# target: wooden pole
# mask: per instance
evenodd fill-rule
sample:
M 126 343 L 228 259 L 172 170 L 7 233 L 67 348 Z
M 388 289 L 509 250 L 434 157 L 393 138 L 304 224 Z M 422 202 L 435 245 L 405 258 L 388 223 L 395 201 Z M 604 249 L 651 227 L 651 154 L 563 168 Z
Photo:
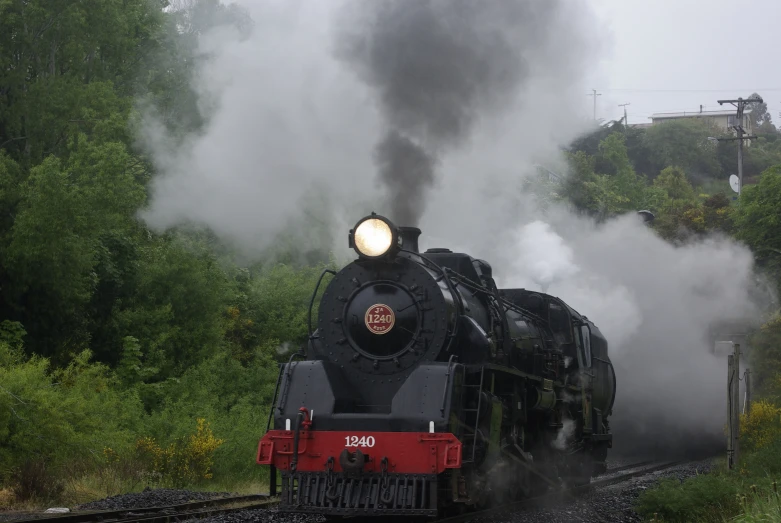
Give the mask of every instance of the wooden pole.
M 727 451 L 728 469 L 734 469 L 734 436 L 733 395 L 734 360 L 734 355 L 730 354 L 728 357 L 728 365 L 727 412 L 727 426 L 728 430 L 727 445 Z
M 733 381 L 733 411 L 734 421 L 733 426 L 734 434 L 733 457 L 734 464 L 737 465 L 739 461 L 739 454 L 740 410 L 740 353 L 740 344 L 735 344 L 734 354 Z

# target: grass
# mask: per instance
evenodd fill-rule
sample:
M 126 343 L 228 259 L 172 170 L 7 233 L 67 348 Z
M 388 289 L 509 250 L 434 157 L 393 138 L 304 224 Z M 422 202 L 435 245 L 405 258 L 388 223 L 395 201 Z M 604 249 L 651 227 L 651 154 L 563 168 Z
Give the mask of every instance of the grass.
M 762 439 L 761 427 L 753 427 L 751 434 L 744 434 L 745 443 L 757 442 L 762 444 L 756 450 L 743 452 L 739 465 L 735 470 L 727 470 L 725 459 L 719 459 L 712 468 L 711 472 L 680 481 L 676 479 L 667 479 L 641 494 L 636 502 L 636 511 L 647 520 L 656 522 L 723 523 L 730 521 L 753 522 L 781 522 L 781 511 L 778 492 L 781 481 L 781 437 L 776 436 L 772 439 Z M 776 415 L 772 423 L 779 423 Z
M 10 488 L 0 490 L 0 513 L 6 511 L 22 512 L 39 511 L 54 506 L 62 506 L 71 507 L 112 496 L 122 494 L 140 492 L 149 485 L 152 489 L 156 486 L 143 481 L 122 479 L 112 476 L 109 470 L 66 480 L 61 496 L 57 499 L 50 499 L 34 498 L 20 502 L 15 499 L 13 492 Z M 239 481 L 223 479 L 225 480 L 212 480 L 196 485 L 182 487 L 183 490 L 189 490 L 201 492 L 227 492 L 239 495 L 264 494 L 269 493 L 269 483 L 264 481 Z
M 722 464 L 718 464 L 707 474 L 697 475 L 682 482 L 674 478 L 662 480 L 655 487 L 644 492 L 636 502 L 636 511 L 647 520 L 658 522 L 693 522 L 697 521 L 722 522 L 724 515 L 733 515 L 739 512 L 740 508 L 737 497 L 738 487 L 724 470 Z
M 781 504 L 778 493 L 775 491 L 766 495 L 754 494 L 743 503 L 744 513 L 728 521 L 743 523 L 762 523 L 781 522 Z

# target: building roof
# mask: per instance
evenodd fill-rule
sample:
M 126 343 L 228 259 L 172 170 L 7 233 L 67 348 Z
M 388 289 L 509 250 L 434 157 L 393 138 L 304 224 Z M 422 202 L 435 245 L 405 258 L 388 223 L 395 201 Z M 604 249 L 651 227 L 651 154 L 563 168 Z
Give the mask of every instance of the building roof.
M 649 119 L 665 119 L 676 118 L 695 117 L 699 116 L 703 117 L 714 116 L 732 116 L 736 115 L 736 109 L 724 109 L 726 110 L 704 111 L 676 112 L 666 113 L 656 113 L 651 115 Z M 744 109 L 744 115 L 751 114 L 751 109 Z

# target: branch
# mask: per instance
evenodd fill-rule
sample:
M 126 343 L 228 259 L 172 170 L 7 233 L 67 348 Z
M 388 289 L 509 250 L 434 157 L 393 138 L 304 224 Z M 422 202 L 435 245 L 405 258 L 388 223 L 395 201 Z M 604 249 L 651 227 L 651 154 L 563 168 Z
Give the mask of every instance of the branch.
M 17 400 L 18 402 L 22 404 L 27 405 L 27 403 L 19 397 L 14 394 L 8 390 L 1 386 L 0 385 L 0 390 L 11 396 Z
M 34 40 L 39 38 L 44 32 L 54 25 L 54 23 L 60 15 L 61 13 L 60 11 L 49 18 L 49 20 L 42 25 L 37 32 L 33 38 Z
M 24 421 L 28 421 L 27 419 L 23 418 L 16 412 L 12 406 L 9 406 L 9 407 L 12 412 L 19 420 Z
M 12 138 L 7 140 L 1 144 L 0 143 L 0 148 L 4 147 L 5 145 L 14 141 L 23 140 L 28 138 L 25 136 L 21 136 L 23 137 Z

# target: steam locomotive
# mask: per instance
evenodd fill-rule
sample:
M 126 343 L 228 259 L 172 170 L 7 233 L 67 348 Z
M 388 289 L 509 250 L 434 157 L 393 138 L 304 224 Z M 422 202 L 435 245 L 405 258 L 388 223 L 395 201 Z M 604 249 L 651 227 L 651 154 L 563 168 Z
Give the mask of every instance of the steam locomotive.
M 592 476 L 604 471 L 607 453 L 613 442 L 608 420 L 616 395 L 616 378 L 605 339 L 596 325 L 554 296 L 523 289 L 498 289 L 488 262 L 440 247 L 418 252 L 419 228 L 396 226 L 386 218 L 373 213 L 359 221 L 349 234 L 349 244 L 359 257 L 340 271 L 324 271 L 310 302 L 310 340 L 304 352 L 295 354 L 281 367 L 268 428 L 258 445 L 256 463 L 270 466 L 272 496 L 281 485 L 280 511 L 314 513 L 333 517 L 377 515 L 439 516 L 526 497 L 556 486 L 587 484 Z M 316 330 L 312 326 L 312 307 L 325 274 L 333 275 L 320 300 Z

